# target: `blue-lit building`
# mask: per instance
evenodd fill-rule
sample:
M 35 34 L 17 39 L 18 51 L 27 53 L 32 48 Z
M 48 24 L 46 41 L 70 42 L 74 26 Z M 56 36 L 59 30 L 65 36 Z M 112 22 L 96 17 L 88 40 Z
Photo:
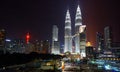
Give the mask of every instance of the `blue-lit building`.
M 26 48 L 25 47 L 25 43 L 26 45 L 25 40 L 21 39 L 6 39 L 5 42 L 5 46 L 6 52 L 9 52 L 10 54 L 15 53 L 25 53 Z

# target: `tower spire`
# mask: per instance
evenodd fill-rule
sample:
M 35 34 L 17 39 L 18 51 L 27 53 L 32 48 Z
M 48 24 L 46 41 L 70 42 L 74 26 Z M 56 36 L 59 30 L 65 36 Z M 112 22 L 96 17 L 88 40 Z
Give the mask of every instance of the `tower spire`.
M 69 22 L 70 23 L 71 23 L 70 12 L 69 14 L 69 9 L 68 9 L 66 14 L 66 18 L 65 23 Z
M 76 12 L 75 25 L 76 26 L 82 25 L 82 19 L 80 7 L 78 4 Z

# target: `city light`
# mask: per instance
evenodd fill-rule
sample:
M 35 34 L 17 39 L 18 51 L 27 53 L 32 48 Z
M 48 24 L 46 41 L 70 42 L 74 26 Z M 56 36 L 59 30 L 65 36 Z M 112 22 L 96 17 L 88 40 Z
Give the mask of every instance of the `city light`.
M 11 40 L 9 39 L 4 40 L 7 42 L 11 42 Z
M 120 43 L 118 33 L 119 35 L 119 24 L 116 18 L 119 16 L 118 8 L 118 4 L 114 2 L 110 3 L 111 1 L 100 0 L 99 2 L 92 2 L 90 1 L 86 3 L 85 1 L 79 2 L 79 0 L 69 0 L 65 1 L 63 0 L 58 2 L 55 0 L 52 3 L 50 0 L 46 1 L 45 0 L 43 1 L 38 1 L 32 2 L 34 1 L 25 2 L 7 1 L 1 2 L 1 7 L 2 5 L 0 16 L 2 18 L 0 22 L 0 72 L 8 72 L 13 71 L 18 72 L 22 71 L 23 72 L 74 72 L 120 72 Z M 6 29 L 1 29 L 1 28 L 5 28 Z M 101 8 L 106 7 L 103 9 Z
M 30 39 L 30 35 L 31 34 L 27 33 L 26 38 L 26 43 L 28 44 Z
M 103 67 L 107 70 L 111 70 L 112 69 L 110 65 L 106 65 Z
M 91 42 L 87 42 L 86 45 L 87 46 L 92 46 Z
M 62 69 L 64 69 L 65 68 L 64 61 L 62 61 Z

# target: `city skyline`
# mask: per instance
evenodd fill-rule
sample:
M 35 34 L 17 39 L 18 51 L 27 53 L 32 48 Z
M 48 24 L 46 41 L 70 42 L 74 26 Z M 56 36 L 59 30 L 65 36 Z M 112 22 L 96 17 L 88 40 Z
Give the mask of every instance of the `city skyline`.
M 120 18 L 119 20 L 120 12 L 120 3 L 116 0 L 0 0 L 0 59 L 1 57 L 0 66 L 0 72 L 55 72 L 107 72 L 120 72 Z
M 110 2 L 109 0 L 103 1 L 105 0 L 97 1 L 93 1 L 95 0 L 90 1 L 84 0 L 86 1 L 80 0 L 60 0 L 54 1 L 56 0 L 48 1 L 34 1 L 30 0 L 29 2 L 27 1 L 20 1 L 22 2 L 16 1 L 1 1 L 0 10 L 1 8 L 0 16 L 1 20 L 0 21 L 0 28 L 4 28 L 6 30 L 8 38 L 25 38 L 25 34 L 28 32 L 30 32 L 32 41 L 33 40 L 40 39 L 40 40 L 45 39 L 51 40 L 52 36 L 52 25 L 54 25 L 56 24 L 60 30 L 59 35 L 62 35 L 63 37 L 60 37 L 60 40 L 63 40 L 59 42 L 64 42 L 64 26 L 65 17 L 66 11 L 69 6 L 70 10 L 72 20 L 73 20 L 71 25 L 75 24 L 74 23 L 75 14 L 77 5 L 79 4 L 81 8 L 82 16 L 83 20 L 82 24 L 87 26 L 87 41 L 89 41 L 93 44 L 95 45 L 96 38 L 95 37 L 96 32 L 103 32 L 105 26 L 111 26 L 113 31 L 113 41 L 120 41 L 119 36 L 119 29 L 120 25 L 119 18 L 119 6 L 117 0 L 116 2 L 112 0 Z M 74 34 L 73 31 L 72 34 Z M 74 27 L 73 25 L 72 27 Z

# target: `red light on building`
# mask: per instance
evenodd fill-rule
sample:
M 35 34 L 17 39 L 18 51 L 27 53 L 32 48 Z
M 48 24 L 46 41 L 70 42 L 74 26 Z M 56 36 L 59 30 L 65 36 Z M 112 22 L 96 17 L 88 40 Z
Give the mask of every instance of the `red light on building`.
M 31 34 L 27 33 L 26 38 L 26 43 L 28 44 L 30 39 L 30 35 Z
M 28 39 L 30 38 L 29 34 L 25 37 Z

